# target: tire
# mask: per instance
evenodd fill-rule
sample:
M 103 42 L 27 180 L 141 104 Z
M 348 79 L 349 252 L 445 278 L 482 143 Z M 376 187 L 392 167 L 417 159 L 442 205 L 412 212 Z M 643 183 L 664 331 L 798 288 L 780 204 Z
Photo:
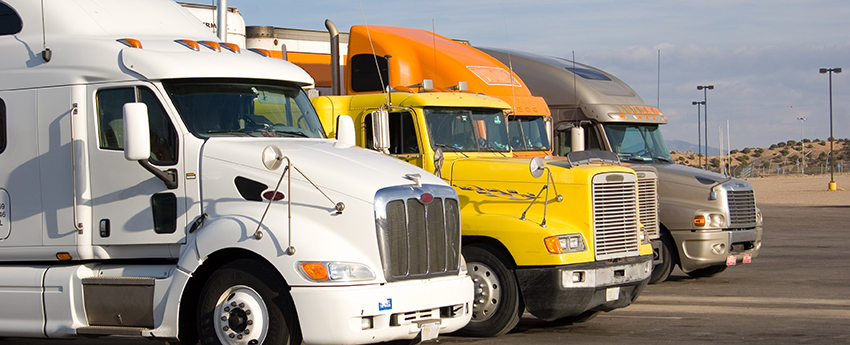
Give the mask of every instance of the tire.
M 463 255 L 466 260 L 469 274 L 473 281 L 473 285 L 475 290 L 473 304 L 473 316 L 469 324 L 457 333 L 461 335 L 481 337 L 494 337 L 507 333 L 515 327 L 524 311 L 524 306 L 521 300 L 518 286 L 514 272 L 505 265 L 506 259 L 497 252 L 488 247 L 474 246 L 467 246 L 462 249 Z
M 660 237 L 662 244 L 659 251 L 662 261 L 662 263 L 654 266 L 650 277 L 649 284 L 656 284 L 665 281 L 673 270 L 675 266 L 674 258 L 678 258 L 677 252 L 677 248 L 671 235 L 664 228 L 660 232 Z
M 695 270 L 687 273 L 690 276 L 694 278 L 703 278 L 712 277 L 726 270 L 727 266 L 725 265 L 714 265 L 716 266 L 711 266 Z
M 254 260 L 242 259 L 225 265 L 213 273 L 202 290 L 198 305 L 197 327 L 201 344 L 207 345 L 232 344 L 261 344 L 274 345 L 301 344 L 301 339 L 293 302 L 288 292 L 289 288 L 275 272 L 265 268 L 263 264 Z

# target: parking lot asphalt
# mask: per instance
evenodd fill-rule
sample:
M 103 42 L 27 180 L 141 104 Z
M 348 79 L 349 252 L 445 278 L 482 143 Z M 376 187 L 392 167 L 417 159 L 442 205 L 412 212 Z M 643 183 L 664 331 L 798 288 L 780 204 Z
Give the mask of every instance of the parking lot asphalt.
M 584 324 L 558 325 L 537 320 L 527 314 L 512 332 L 498 338 L 468 338 L 442 335 L 432 343 L 483 344 L 661 344 L 819 344 L 850 343 L 850 226 L 850 199 L 847 205 L 796 206 L 760 204 L 765 219 L 762 250 L 752 263 L 734 266 L 714 277 L 693 279 L 676 268 L 667 282 L 648 286 L 638 300 L 629 307 L 602 314 Z M 100 345 L 148 345 L 157 343 L 142 339 L 108 338 L 68 340 L 14 339 L 0 340 L 3 345 L 95 344 Z

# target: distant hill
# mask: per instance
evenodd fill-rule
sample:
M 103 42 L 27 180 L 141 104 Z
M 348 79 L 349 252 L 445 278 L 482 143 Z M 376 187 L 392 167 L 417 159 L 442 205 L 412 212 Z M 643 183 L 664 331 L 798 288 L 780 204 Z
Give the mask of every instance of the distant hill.
M 696 153 L 698 151 L 699 147 L 695 144 L 680 140 L 665 140 L 666 143 L 670 151 L 688 151 Z M 718 148 L 710 147 L 708 149 L 708 156 L 715 156 L 720 155 L 720 151 Z M 705 148 L 702 148 L 702 151 L 705 152 Z
M 709 149 L 715 154 L 708 156 L 709 170 L 718 171 L 723 158 L 731 158 L 732 176 L 755 176 L 780 173 L 785 174 L 798 174 L 803 172 L 803 164 L 806 174 L 820 174 L 829 173 L 828 156 L 830 148 L 829 142 L 818 139 L 811 140 L 807 139 L 805 146 L 806 158 L 804 163 L 801 158 L 800 143 L 792 140 L 771 145 L 767 148 L 755 148 L 733 149 L 730 156 L 719 156 L 716 149 Z M 695 155 L 696 149 L 695 145 L 682 141 L 667 141 L 669 150 L 673 151 L 672 157 L 677 164 L 696 166 L 705 164 L 706 159 L 701 160 Z M 834 159 L 838 165 L 836 170 L 838 174 L 850 164 L 850 139 L 840 139 L 834 142 Z

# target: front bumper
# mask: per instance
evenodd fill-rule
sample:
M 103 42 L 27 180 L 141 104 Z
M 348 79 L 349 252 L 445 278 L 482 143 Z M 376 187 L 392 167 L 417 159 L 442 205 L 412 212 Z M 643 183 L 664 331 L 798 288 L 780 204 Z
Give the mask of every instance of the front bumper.
M 757 257 L 762 241 L 762 227 L 740 230 L 699 230 L 695 231 L 685 230 L 671 232 L 678 249 L 680 266 L 684 272 L 688 272 L 705 267 L 745 262 L 743 257 L 747 256 L 751 259 Z M 730 257 L 735 256 L 734 262 Z
M 649 255 L 598 262 L 550 267 L 517 268 L 516 274 L 527 310 L 536 317 L 543 320 L 553 320 L 578 315 L 589 310 L 607 311 L 628 306 L 640 293 L 647 284 L 651 273 L 653 258 Z
M 420 332 L 422 325 L 432 325 L 439 322 L 439 334 L 453 332 L 465 326 L 471 318 L 471 302 L 473 298 L 472 280 L 467 276 L 454 276 L 430 279 L 357 286 L 292 287 L 291 294 L 295 303 L 304 340 L 307 344 L 362 344 L 415 338 Z M 364 318 L 371 319 L 372 328 L 363 329 Z

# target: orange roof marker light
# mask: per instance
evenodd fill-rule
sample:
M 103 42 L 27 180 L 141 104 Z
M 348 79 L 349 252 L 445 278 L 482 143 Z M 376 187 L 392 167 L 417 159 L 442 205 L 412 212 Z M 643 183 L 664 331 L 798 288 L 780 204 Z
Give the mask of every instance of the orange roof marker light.
M 241 53 L 241 49 L 237 44 L 231 43 L 221 42 L 220 44 L 222 48 L 224 48 L 234 53 L 240 54 Z
M 195 51 L 199 51 L 200 49 L 200 45 L 196 41 L 185 39 L 181 39 L 179 40 L 175 40 L 175 42 Z
M 129 47 L 135 48 L 142 49 L 142 45 L 140 41 L 136 39 L 128 38 L 124 38 L 122 39 L 118 39 L 117 41 Z
M 199 41 L 198 43 L 214 51 L 219 52 L 221 51 L 221 47 L 218 42 L 210 41 Z
M 265 57 L 272 57 L 269 50 L 257 48 L 250 48 L 248 50 Z

